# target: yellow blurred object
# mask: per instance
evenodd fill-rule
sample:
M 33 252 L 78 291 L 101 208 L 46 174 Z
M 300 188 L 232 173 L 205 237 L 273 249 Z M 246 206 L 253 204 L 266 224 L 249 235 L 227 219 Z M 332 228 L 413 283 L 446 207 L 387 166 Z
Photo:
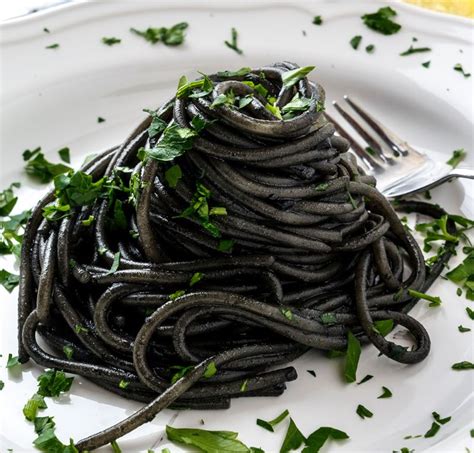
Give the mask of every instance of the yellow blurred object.
M 474 18 L 474 0 L 404 0 L 408 3 L 442 12 L 448 13 Z

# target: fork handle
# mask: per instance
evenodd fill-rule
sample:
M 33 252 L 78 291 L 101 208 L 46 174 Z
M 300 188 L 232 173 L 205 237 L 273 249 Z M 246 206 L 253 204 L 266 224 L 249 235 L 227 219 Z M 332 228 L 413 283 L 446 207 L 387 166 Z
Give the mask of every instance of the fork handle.
M 453 177 L 462 178 L 474 179 L 474 169 L 472 168 L 454 168 L 445 178 L 445 179 L 449 179 Z

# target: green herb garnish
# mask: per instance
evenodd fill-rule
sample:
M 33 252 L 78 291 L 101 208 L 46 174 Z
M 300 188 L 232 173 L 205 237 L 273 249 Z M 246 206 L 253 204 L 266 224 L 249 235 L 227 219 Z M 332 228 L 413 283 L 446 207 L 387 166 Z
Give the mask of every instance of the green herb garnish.
M 166 427 L 166 432 L 167 436 L 170 441 L 195 447 L 204 452 L 216 452 L 249 453 L 249 448 L 237 439 L 238 433 L 229 431 L 209 431 L 200 429 L 184 428 L 174 428 L 168 425 Z
M 236 52 L 237 53 L 241 55 L 243 52 L 238 46 L 238 34 L 237 30 L 233 27 L 231 30 L 231 41 L 224 41 L 225 45 Z
M 11 212 L 15 206 L 18 198 L 14 194 L 14 189 L 20 188 L 21 184 L 18 182 L 14 182 L 6 189 L 0 192 L 0 217 L 8 216 Z
M 373 413 L 365 407 L 363 405 L 359 404 L 356 410 L 356 413 L 363 419 L 367 418 L 371 418 L 373 415 Z
M 474 363 L 467 361 L 461 361 L 463 362 L 459 362 L 452 365 L 452 369 L 457 370 L 467 370 L 474 369 Z
M 441 427 L 437 422 L 432 422 L 432 424 L 430 428 L 424 435 L 425 438 L 429 438 L 433 437 L 437 434 Z
M 179 297 L 183 296 L 186 292 L 185 290 L 178 290 L 168 296 L 171 299 L 169 300 L 174 300 L 178 298 Z
M 63 352 L 68 360 L 71 360 L 73 356 L 74 352 L 74 350 L 72 346 L 65 345 L 63 348 Z
M 426 68 L 429 68 L 431 63 L 431 61 L 427 61 L 423 63 L 422 62 L 422 66 Z
M 59 396 L 63 392 L 67 392 L 70 388 L 75 377 L 67 377 L 64 372 L 59 370 L 51 369 L 40 375 L 37 380 L 38 382 L 38 395 L 50 397 L 55 397 Z
M 371 44 L 367 46 L 366 47 L 365 49 L 367 53 L 373 53 L 375 49 L 375 46 L 372 44 Z
M 48 49 L 56 49 L 60 47 L 61 46 L 57 43 L 56 43 L 49 45 L 44 48 Z
M 284 88 L 289 88 L 293 86 L 308 75 L 316 66 L 305 66 L 307 67 L 302 67 L 282 73 L 282 84 Z
M 305 442 L 306 446 L 302 451 L 302 453 L 318 453 L 323 446 L 329 439 L 338 440 L 344 440 L 350 437 L 344 432 L 335 428 L 329 427 L 321 427 L 308 436 Z
M 103 44 L 110 46 L 121 43 L 121 39 L 114 37 L 101 37 L 103 38 L 101 40 Z
M 279 415 L 275 418 L 273 420 L 267 421 L 260 419 L 256 419 L 256 424 L 267 430 L 271 432 L 274 432 L 274 427 L 284 420 L 289 414 L 289 410 L 285 410 Z
M 456 168 L 465 158 L 467 154 L 465 150 L 463 149 L 458 149 L 453 151 L 452 156 L 446 163 L 454 168 Z
M 249 67 L 244 67 L 236 71 L 228 71 L 228 70 L 220 72 L 217 72 L 217 76 L 221 78 L 226 78 L 243 77 L 251 72 L 253 70 Z
M 391 35 L 398 32 L 402 26 L 392 20 L 397 14 L 395 10 L 387 6 L 379 9 L 376 13 L 366 14 L 361 17 L 365 25 L 373 30 L 386 35 Z
M 6 368 L 11 370 L 21 365 L 19 361 L 19 360 L 18 356 L 14 356 L 10 353 L 9 352 L 7 359 Z
M 360 385 L 372 379 L 373 377 L 374 376 L 369 374 L 365 376 L 361 381 L 357 382 L 357 385 Z
M 383 391 L 381 395 L 376 398 L 381 399 L 389 398 L 393 396 L 392 392 L 388 388 L 383 386 L 382 389 Z
M 70 163 L 70 149 L 67 147 L 58 150 L 58 154 L 63 161 L 67 163 Z
M 0 269 L 0 285 L 1 285 L 10 293 L 18 286 L 20 277 L 18 275 L 11 273 L 4 269 Z
M 179 99 L 188 97 L 193 98 L 199 98 L 207 95 L 211 93 L 214 87 L 212 80 L 206 75 L 202 73 L 203 78 L 193 81 L 188 81 L 186 77 L 182 76 L 179 81 L 176 96 Z
M 356 35 L 350 40 L 350 44 L 354 50 L 357 50 L 362 40 L 362 36 L 360 35 Z
M 44 397 L 38 394 L 34 394 L 27 402 L 23 408 L 23 413 L 26 419 L 30 421 L 34 420 L 37 414 L 39 409 L 43 409 L 47 408 L 47 404 L 44 400 Z
M 122 453 L 122 451 L 118 444 L 116 440 L 113 440 L 110 445 L 112 445 L 111 446 L 113 453 Z
M 217 373 L 217 370 L 215 362 L 211 361 L 207 366 L 205 371 L 203 375 L 204 378 L 209 378 L 213 376 Z
M 474 309 L 473 311 L 470 307 L 466 307 L 466 311 L 468 315 L 470 318 L 470 319 L 474 320 Z
M 393 330 L 394 324 L 393 320 L 387 319 L 389 320 L 383 320 L 375 321 L 374 324 L 374 330 L 378 333 L 383 336 L 385 336 Z
M 284 114 L 284 119 L 288 119 L 292 117 L 294 112 L 303 112 L 307 110 L 310 106 L 312 98 L 301 97 L 298 92 L 286 105 L 281 108 L 281 113 Z M 288 114 L 292 115 L 288 117 Z
M 71 171 L 71 168 L 61 163 L 56 164 L 49 162 L 41 151 L 41 148 L 37 148 L 33 151 L 27 150 L 23 152 L 23 158 L 26 162 L 25 170 L 28 175 L 34 177 L 42 183 L 49 183 L 58 175 Z
M 306 370 L 309 374 L 315 378 L 316 378 L 316 372 L 313 370 Z
M 182 22 L 175 25 L 169 28 L 163 27 L 156 28 L 150 27 L 143 31 L 138 30 L 134 28 L 131 28 L 130 31 L 135 34 L 142 37 L 147 41 L 153 44 L 161 41 L 168 46 L 175 46 L 179 45 L 183 43 L 185 39 L 185 31 L 188 27 L 188 23 Z
M 172 385 L 195 368 L 194 367 L 194 366 L 174 366 L 170 367 L 170 370 L 178 370 L 172 375 L 171 380 Z
M 182 177 L 182 172 L 181 167 L 177 164 L 176 164 L 171 167 L 165 171 L 165 178 L 168 184 L 171 188 L 175 188 Z
M 465 78 L 469 78 L 471 75 L 470 73 L 466 73 L 463 68 L 463 66 L 459 63 L 458 63 L 452 68 L 456 71 L 461 73 Z
M 102 117 L 98 117 L 97 120 L 98 123 L 102 123 L 106 121 L 107 120 Z
M 411 44 L 409 48 L 409 49 L 401 53 L 400 52 L 400 56 L 406 56 L 411 55 L 416 53 L 420 53 L 427 52 L 431 51 L 431 48 L 426 47 L 414 48 Z
M 434 296 L 428 295 L 412 289 L 408 289 L 408 294 L 412 297 L 429 301 L 429 307 L 435 307 L 440 306 L 442 302 L 440 298 L 436 296 Z
M 319 15 L 314 17 L 312 22 L 314 25 L 318 25 L 318 26 L 322 24 L 323 22 L 322 17 Z
M 106 275 L 109 275 L 115 273 L 119 268 L 121 256 L 121 252 L 119 251 L 114 254 L 114 256 L 113 261 L 111 267 L 107 272 Z
M 347 382 L 351 383 L 356 381 L 356 377 L 357 369 L 361 352 L 361 346 L 359 340 L 351 333 L 353 332 L 348 331 L 348 343 L 344 371 L 344 375 Z
M 189 284 L 190 287 L 194 286 L 197 283 L 203 279 L 204 274 L 200 272 L 195 272 L 191 278 Z
M 290 418 L 290 422 L 288 427 L 287 432 L 282 445 L 280 449 L 280 453 L 286 453 L 292 450 L 297 450 L 304 443 L 306 439 L 297 427 L 292 418 Z
M 288 308 L 282 307 L 280 310 L 284 317 L 288 319 L 288 320 L 292 320 L 293 319 L 293 315 L 292 311 Z

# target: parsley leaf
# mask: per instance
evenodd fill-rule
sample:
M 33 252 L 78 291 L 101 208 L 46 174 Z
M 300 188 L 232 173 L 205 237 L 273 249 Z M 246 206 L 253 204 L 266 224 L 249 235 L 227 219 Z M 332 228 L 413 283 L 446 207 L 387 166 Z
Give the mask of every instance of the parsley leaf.
M 205 371 L 203 375 L 204 378 L 209 378 L 213 376 L 217 373 L 217 369 L 215 363 L 215 362 L 211 361 L 207 366 Z
M 37 179 L 42 183 L 48 183 L 52 181 L 55 176 L 71 171 L 71 168 L 61 163 L 56 164 L 49 162 L 41 151 L 41 147 L 32 151 L 26 150 L 23 154 L 23 158 L 26 162 L 25 170 L 28 175 Z
M 356 35 L 350 40 L 350 44 L 354 50 L 357 50 L 362 40 L 362 36 L 358 35 Z
M 438 423 L 434 422 L 432 422 L 432 424 L 430 428 L 424 435 L 425 438 L 429 438 L 433 437 L 437 434 L 441 427 Z
M 369 374 L 365 376 L 361 381 L 357 382 L 357 385 L 360 385 L 372 379 L 373 377 L 373 376 Z
M 329 439 L 338 440 L 342 440 L 349 439 L 349 436 L 344 432 L 335 428 L 329 427 L 321 427 L 308 436 L 305 442 L 307 446 L 302 450 L 302 453 L 318 453 L 323 446 Z
M 348 342 L 344 373 L 345 378 L 347 382 L 351 383 L 356 381 L 356 377 L 357 369 L 361 352 L 361 346 L 359 341 L 349 330 L 348 335 Z
M 148 109 L 143 109 L 143 111 L 147 113 L 152 117 L 152 121 L 148 129 L 148 134 L 150 138 L 152 138 L 159 134 L 160 134 L 166 129 L 167 125 L 167 123 L 163 120 L 160 117 L 156 111 Z
M 398 32 L 402 27 L 391 19 L 398 14 L 390 6 L 380 8 L 376 13 L 366 14 L 361 17 L 365 25 L 373 30 L 386 35 L 391 35 Z
M 193 142 L 197 136 L 197 132 L 189 128 L 183 128 L 173 123 L 165 128 L 162 135 L 154 148 L 149 149 L 145 149 L 146 156 L 159 161 L 171 161 L 180 156 L 192 148 Z
M 10 353 L 9 352 L 7 359 L 6 369 L 13 369 L 19 366 L 20 366 L 20 364 L 18 356 L 14 356 Z
M 429 301 L 429 307 L 436 307 L 440 306 L 442 302 L 440 298 L 436 296 L 434 296 L 428 295 L 412 289 L 408 289 L 408 294 L 412 297 Z
M 171 167 L 165 171 L 165 178 L 168 184 L 171 188 L 175 188 L 182 177 L 182 172 L 181 167 L 177 164 Z
M 102 123 L 106 121 L 107 120 L 102 117 L 98 117 L 97 120 L 98 123 Z
M 219 241 L 219 242 L 217 250 L 223 252 L 227 252 L 227 251 L 231 252 L 235 243 L 236 242 L 230 239 L 223 239 Z
M 416 53 L 420 53 L 427 52 L 431 51 L 431 48 L 426 47 L 414 48 L 411 44 L 409 48 L 409 49 L 401 53 L 400 52 L 400 56 L 406 56 L 411 55 Z
M 257 425 L 271 432 L 274 432 L 274 427 L 284 420 L 289 414 L 289 410 L 285 410 L 275 418 L 273 420 L 267 421 L 261 419 L 257 419 L 256 422 Z
M 118 444 L 116 440 L 113 440 L 110 445 L 112 445 L 111 446 L 113 453 L 122 453 L 122 451 Z
M 459 325 L 458 328 L 459 332 L 463 333 L 471 331 L 471 329 L 469 328 L 467 328 L 461 325 Z
M 296 450 L 304 443 L 306 439 L 297 427 L 292 418 L 291 417 L 287 432 L 282 445 L 280 449 L 280 453 L 286 453 L 292 450 Z
M 237 30 L 233 27 L 231 30 L 231 41 L 224 41 L 225 45 L 240 55 L 244 53 L 243 52 L 238 46 L 238 34 Z
M 198 98 L 203 97 L 211 93 L 214 87 L 214 84 L 210 78 L 206 74 L 202 74 L 203 78 L 193 81 L 188 81 L 186 77 L 182 76 L 179 81 L 176 96 L 179 99 L 188 97 L 193 98 Z
M 375 46 L 372 44 L 371 44 L 367 46 L 366 47 L 365 49 L 367 53 L 373 53 L 375 49 Z
M 0 192 L 0 216 L 8 216 L 11 212 L 16 204 L 18 198 L 14 194 L 14 189 L 21 187 L 20 183 L 16 182 L 11 184 L 8 188 Z
M 241 441 L 237 439 L 238 433 L 227 431 L 209 431 L 200 429 L 184 428 L 174 428 L 168 425 L 166 427 L 166 432 L 167 436 L 170 441 L 193 446 L 204 452 L 221 452 L 244 453 L 248 453 L 249 449 Z
M 23 408 L 23 413 L 26 419 L 30 421 L 34 420 L 37 414 L 39 409 L 44 409 L 48 407 L 44 400 L 44 397 L 40 395 L 35 393 L 27 402 Z
M 447 162 L 447 164 L 453 166 L 451 167 L 456 168 L 465 158 L 467 154 L 465 150 L 463 149 L 458 149 L 453 151 L 452 156 Z
M 389 319 L 387 320 L 383 320 L 375 321 L 373 326 L 374 330 L 380 334 L 380 335 L 385 336 L 393 330 L 394 324 L 393 320 Z
M 282 73 L 282 83 L 283 87 L 288 88 L 292 87 L 302 79 L 306 77 L 316 66 L 305 66 L 307 67 L 302 67 Z
M 3 390 L 3 389 L 5 385 L 3 381 L 1 379 L 0 382 L 0 391 Z
M 53 397 L 57 397 L 63 392 L 67 392 L 70 388 L 75 377 L 67 377 L 65 373 L 62 371 L 51 369 L 42 374 L 38 378 L 38 389 L 37 393 L 42 396 Z
M 365 407 L 363 405 L 359 404 L 356 410 L 356 413 L 363 419 L 367 418 L 371 418 L 373 415 L 373 413 Z
M 107 275 L 109 275 L 115 273 L 119 268 L 121 255 L 120 251 L 119 251 L 114 254 L 113 262 L 111 266 L 111 267 L 106 274 Z
M 470 318 L 470 319 L 474 320 L 474 309 L 473 311 L 470 307 L 466 307 L 466 311 L 468 315 Z
M 9 272 L 4 269 L 0 269 L 0 285 L 2 285 L 10 294 L 17 285 L 18 287 L 20 277 L 18 276 L 20 275 L 13 274 Z
M 68 360 L 71 360 L 73 356 L 74 352 L 74 350 L 72 346 L 66 345 L 63 348 L 63 352 Z
M 441 425 L 443 425 L 451 421 L 451 416 L 443 418 L 436 412 L 432 412 L 432 415 L 435 420 L 435 421 Z
M 467 370 L 474 369 L 474 363 L 467 361 L 461 361 L 463 362 L 459 362 L 452 365 L 452 369 L 457 370 Z
M 192 370 L 194 369 L 194 366 L 179 366 L 178 365 L 170 367 L 170 370 L 178 370 L 172 375 L 171 380 L 172 385 Z
M 316 25 L 322 25 L 323 21 L 321 16 L 319 15 L 314 17 L 312 23 Z
M 281 108 L 281 113 L 286 114 L 297 112 L 302 112 L 307 110 L 310 106 L 312 98 L 300 97 L 298 92 L 286 105 Z
M 200 272 L 195 272 L 191 278 L 189 284 L 190 287 L 194 286 L 197 283 L 203 278 L 204 274 Z
M 226 78 L 243 77 L 251 72 L 253 70 L 249 67 L 244 67 L 240 69 L 235 71 L 228 71 L 228 70 L 220 72 L 217 72 L 217 76 L 221 78 Z
M 469 300 L 474 300 L 474 251 L 471 251 L 463 261 L 463 262 L 453 269 L 446 274 L 446 277 L 453 282 L 462 287 L 466 289 L 466 298 Z
M 60 47 L 61 46 L 57 43 L 56 43 L 49 45 L 44 48 L 48 49 L 56 49 Z
M 110 46 L 121 43 L 121 39 L 114 37 L 102 37 L 101 41 L 102 41 L 103 44 Z
M 469 78 L 471 75 L 470 73 L 466 73 L 463 68 L 463 66 L 459 63 L 458 63 L 452 68 L 456 71 L 461 73 L 465 78 Z
M 58 150 L 58 154 L 63 161 L 67 163 L 70 163 L 70 149 L 67 147 Z
M 382 399 L 389 398 L 393 396 L 392 392 L 388 388 L 383 386 L 382 388 L 383 392 L 379 397 L 378 395 L 378 399 Z
M 427 61 L 423 63 L 422 62 L 422 66 L 426 68 L 429 68 L 431 63 L 431 61 Z
M 138 30 L 134 28 L 131 28 L 130 31 L 135 34 L 142 37 L 147 41 L 153 44 L 161 41 L 168 46 L 175 46 L 179 45 L 183 43 L 185 39 L 185 31 L 188 27 L 188 23 L 183 22 L 174 25 L 170 28 L 162 27 L 156 28 L 150 27 L 143 31 Z

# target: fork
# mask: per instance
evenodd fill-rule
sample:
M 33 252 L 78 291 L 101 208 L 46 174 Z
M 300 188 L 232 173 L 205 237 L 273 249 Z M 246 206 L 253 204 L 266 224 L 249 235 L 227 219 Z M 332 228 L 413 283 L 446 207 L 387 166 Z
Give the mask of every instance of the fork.
M 360 164 L 367 174 L 374 176 L 377 180 L 377 187 L 386 197 L 395 197 L 425 191 L 453 178 L 465 178 L 474 179 L 474 168 L 453 168 L 448 164 L 435 161 L 424 153 L 414 148 L 383 125 L 357 103 L 345 95 L 344 99 L 354 113 L 350 113 L 337 102 L 333 100 L 333 105 L 336 110 L 354 129 L 369 146 L 363 146 L 349 134 L 343 126 L 331 116 L 325 112 L 328 120 L 334 124 L 338 133 L 351 142 L 351 149 Z M 356 113 L 368 127 L 364 126 L 361 121 L 356 119 Z

